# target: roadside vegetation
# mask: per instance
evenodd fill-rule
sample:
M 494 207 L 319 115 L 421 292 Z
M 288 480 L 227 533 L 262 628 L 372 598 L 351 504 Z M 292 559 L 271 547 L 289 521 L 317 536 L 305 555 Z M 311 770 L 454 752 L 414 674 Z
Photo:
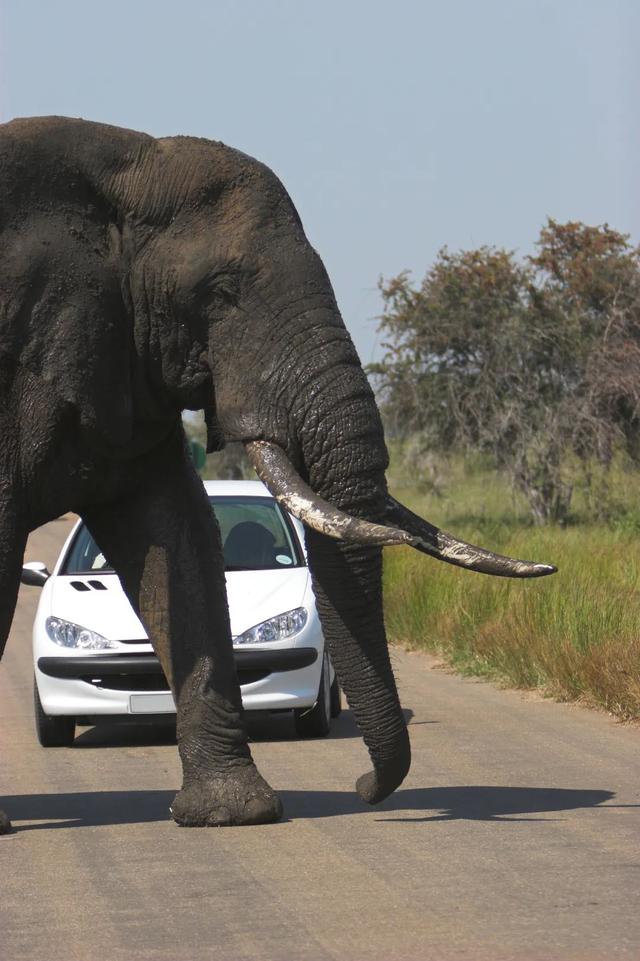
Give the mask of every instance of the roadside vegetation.
M 412 508 L 433 522 L 470 541 L 513 556 L 553 563 L 560 569 L 554 576 L 532 581 L 500 579 L 464 571 L 427 558 L 407 548 L 385 551 L 385 612 L 389 638 L 409 648 L 429 651 L 462 673 L 494 679 L 522 689 L 537 689 L 553 697 L 600 707 L 622 719 L 640 718 L 640 476 L 621 467 L 613 468 L 611 513 L 607 522 L 593 520 L 587 499 L 581 491 L 574 496 L 575 512 L 567 525 L 534 526 L 524 497 L 512 494 L 508 481 L 482 463 L 464 464 L 458 459 L 444 468 L 438 491 L 419 491 L 411 482 L 391 471 L 391 490 Z
M 443 249 L 419 286 L 405 273 L 379 284 L 385 308 L 379 324 L 386 353 L 371 369 L 392 450 L 391 487 L 400 499 L 434 522 L 469 541 L 520 558 L 553 563 L 560 569 L 557 575 L 534 581 L 504 580 L 465 572 L 427 559 L 410 550 L 386 551 L 385 607 L 389 637 L 406 645 L 434 652 L 458 670 L 600 707 L 623 719 L 640 718 L 640 252 L 612 228 L 548 222 L 540 233 L 535 256 L 519 260 L 513 252 L 489 248 L 453 253 Z

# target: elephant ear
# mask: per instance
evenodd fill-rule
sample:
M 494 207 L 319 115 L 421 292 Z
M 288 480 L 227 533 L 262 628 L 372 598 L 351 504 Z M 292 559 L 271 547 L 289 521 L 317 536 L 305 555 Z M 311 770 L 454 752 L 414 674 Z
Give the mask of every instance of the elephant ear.
M 0 348 L 31 373 L 45 386 L 53 403 L 57 401 L 75 408 L 84 437 L 95 450 L 113 453 L 131 440 L 133 433 L 132 373 L 134 361 L 133 335 L 130 314 L 122 296 L 118 274 L 112 263 L 108 246 L 95 243 L 84 234 L 73 237 L 58 226 L 60 236 L 43 245 L 41 236 L 26 238 L 26 247 L 37 244 L 41 248 L 24 258 L 25 244 L 22 248 L 22 264 L 14 265 L 8 309 L 0 317 Z
M 81 426 L 92 447 L 99 451 L 112 454 L 129 443 L 133 435 L 133 417 L 131 360 L 133 348 L 127 322 L 123 323 L 122 306 L 119 313 L 112 304 L 76 304 L 69 302 L 60 314 L 60 325 L 65 332 L 48 345 L 41 376 L 63 400 L 78 411 Z

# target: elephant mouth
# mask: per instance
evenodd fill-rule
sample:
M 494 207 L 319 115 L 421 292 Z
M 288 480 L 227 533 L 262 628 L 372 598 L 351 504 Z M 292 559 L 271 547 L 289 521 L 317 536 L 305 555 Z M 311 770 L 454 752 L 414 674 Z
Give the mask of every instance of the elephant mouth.
M 380 524 L 349 515 L 327 502 L 313 491 L 298 474 L 283 449 L 273 442 L 262 440 L 244 440 L 247 454 L 257 474 L 273 495 L 291 514 L 313 529 L 332 538 L 346 542 L 374 546 L 410 546 L 421 552 L 452 565 L 495 576 L 522 578 L 540 577 L 555 573 L 557 568 L 552 565 L 511 558 L 468 543 L 440 529 L 414 513 L 387 494 L 383 518 L 390 523 Z

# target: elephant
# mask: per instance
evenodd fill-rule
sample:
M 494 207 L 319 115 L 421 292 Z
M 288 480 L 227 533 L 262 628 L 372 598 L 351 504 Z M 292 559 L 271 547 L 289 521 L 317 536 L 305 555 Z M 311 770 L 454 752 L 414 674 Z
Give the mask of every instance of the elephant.
M 389 494 L 385 478 L 388 456 L 375 397 L 345 327 L 324 264 L 307 239 L 294 204 L 276 175 L 260 162 L 219 142 L 184 136 L 161 138 L 80 119 L 48 117 L 16 119 L 0 127 L 0 649 L 4 647 L 14 612 L 27 536 L 34 529 L 68 511 L 79 513 L 117 574 L 157 653 L 174 695 L 183 783 L 170 808 L 179 826 L 271 823 L 282 817 L 281 801 L 253 764 L 235 671 L 219 528 L 186 448 L 181 411 L 204 410 L 209 451 L 220 450 L 226 442 L 241 441 L 260 478 L 284 507 L 305 523 L 309 567 L 329 654 L 372 761 L 372 769 L 357 780 L 356 791 L 369 805 L 383 800 L 401 784 L 410 767 L 410 742 L 390 663 L 383 618 L 381 575 L 383 546 L 406 545 L 451 564 L 497 576 L 534 577 L 553 573 L 554 566 L 510 559 L 461 541 L 409 511 Z

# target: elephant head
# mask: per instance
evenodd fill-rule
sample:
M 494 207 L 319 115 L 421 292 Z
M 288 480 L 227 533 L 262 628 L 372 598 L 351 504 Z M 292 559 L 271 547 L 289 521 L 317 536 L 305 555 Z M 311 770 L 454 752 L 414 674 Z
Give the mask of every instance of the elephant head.
M 155 138 L 79 121 L 47 120 L 48 150 L 57 149 L 61 167 L 74 176 L 98 210 L 100 247 L 117 281 L 124 328 L 123 342 L 133 351 L 122 386 L 122 427 L 110 440 L 124 445 L 136 431 L 125 427 L 128 422 L 160 423 L 167 413 L 186 408 L 206 410 L 210 451 L 231 440 L 243 442 L 259 476 L 279 501 L 306 524 L 309 561 L 323 628 L 336 670 L 370 754 L 374 770 L 360 778 L 356 787 L 364 800 L 374 804 L 398 787 L 410 764 L 409 741 L 389 659 L 382 604 L 382 546 L 407 545 L 450 564 L 498 576 L 533 577 L 553 573 L 554 567 L 506 558 L 462 542 L 410 512 L 389 495 L 385 479 L 388 457 L 376 401 L 342 320 L 325 267 L 306 238 L 299 217 L 284 187 L 266 166 L 223 144 L 190 138 Z

